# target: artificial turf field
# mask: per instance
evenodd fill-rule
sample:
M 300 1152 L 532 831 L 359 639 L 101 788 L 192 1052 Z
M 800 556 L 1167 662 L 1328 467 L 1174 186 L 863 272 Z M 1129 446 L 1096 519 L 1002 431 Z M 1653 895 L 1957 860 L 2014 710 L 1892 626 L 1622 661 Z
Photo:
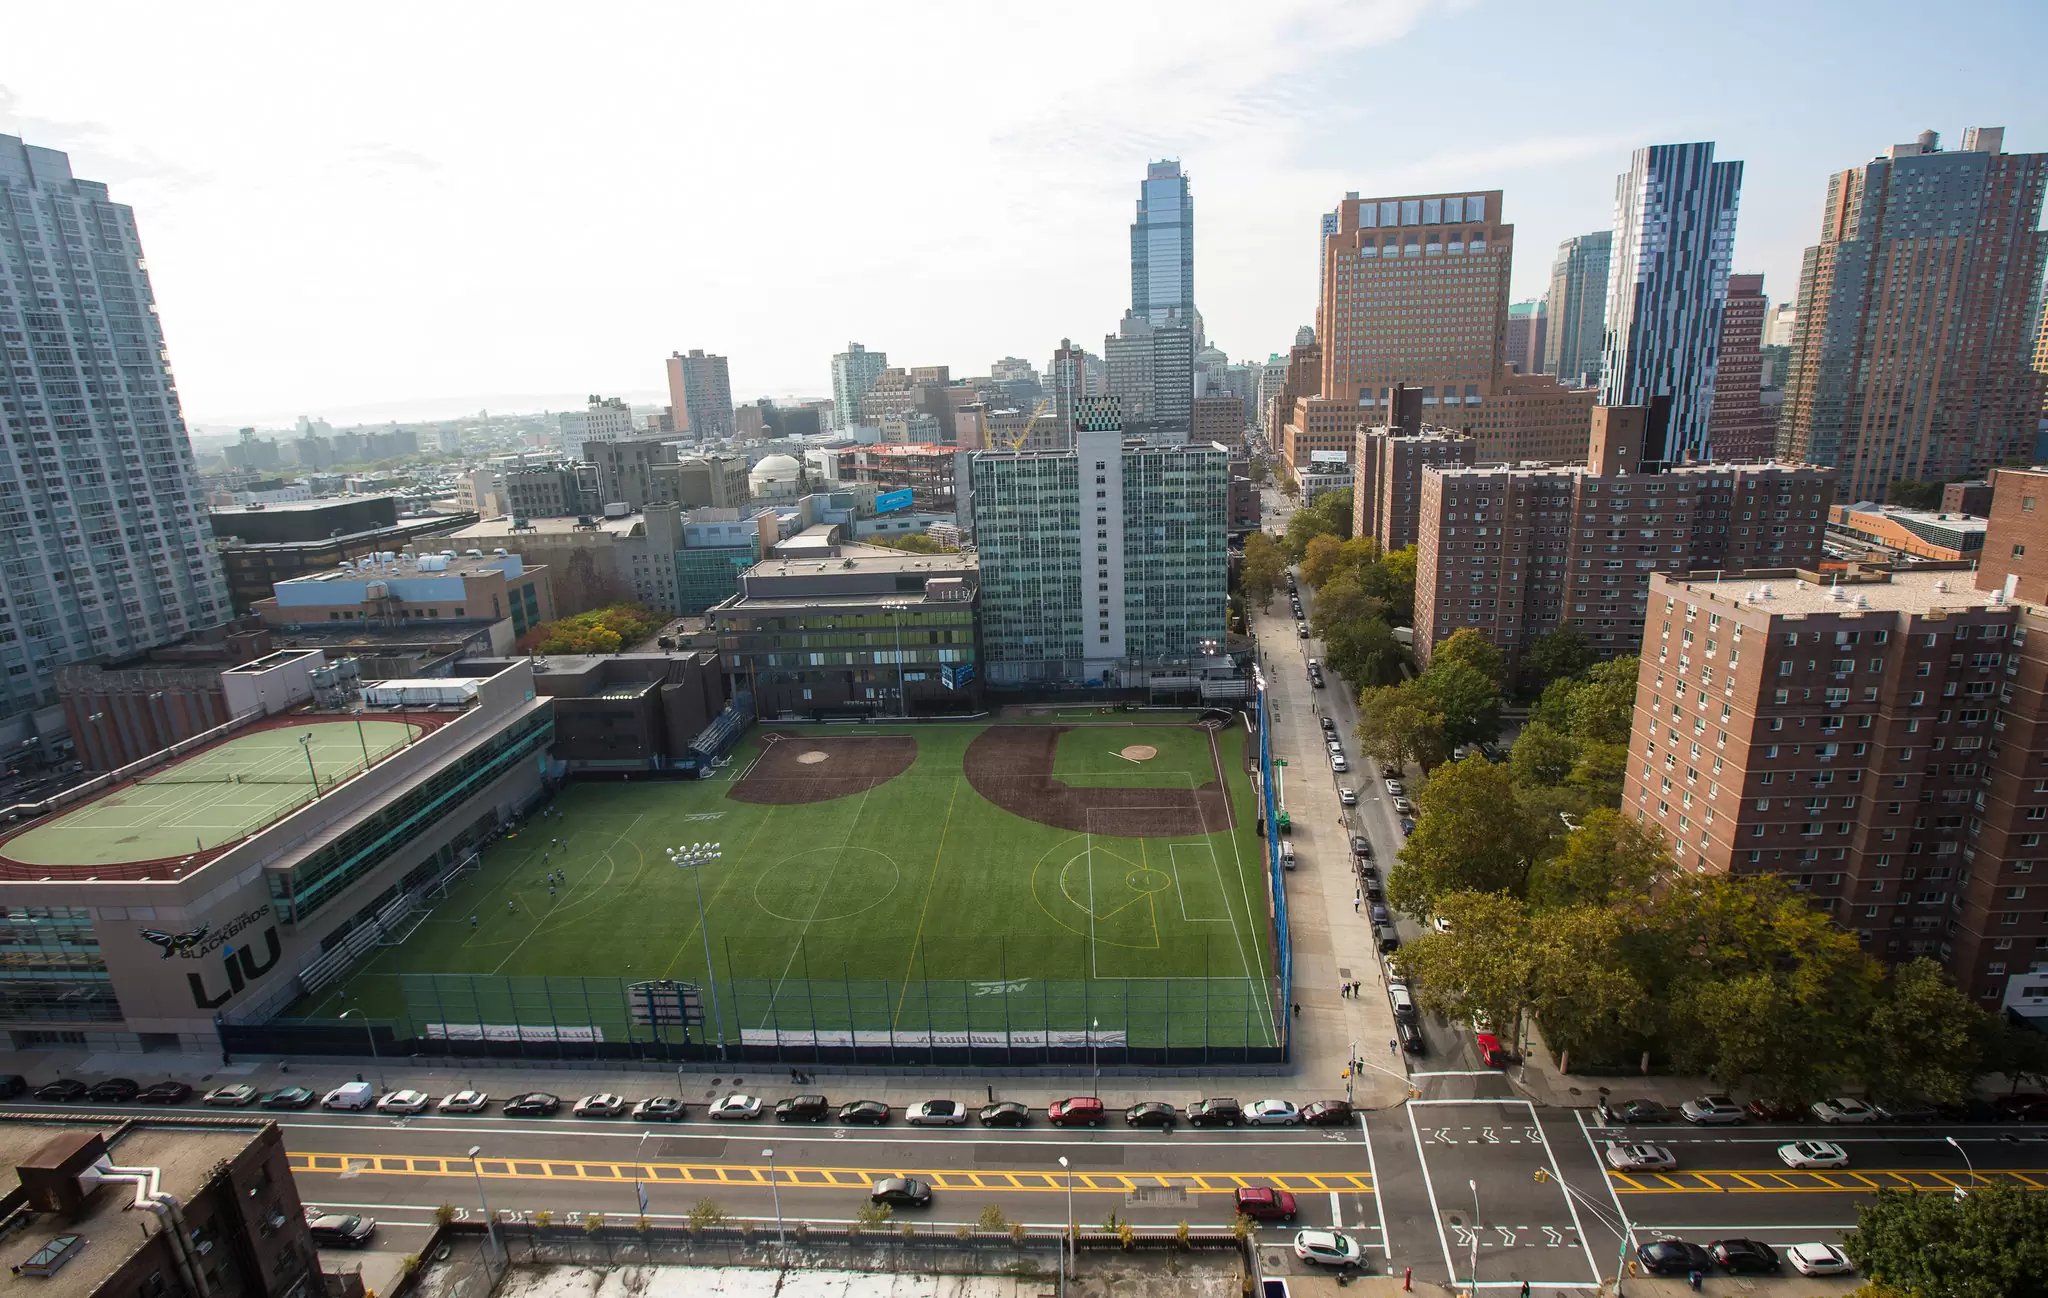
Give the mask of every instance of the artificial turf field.
M 572 783 L 516 834 L 499 840 L 402 945 L 378 949 L 340 983 L 294 1008 L 296 1017 L 334 1018 L 345 1006 L 411 1022 L 413 1032 L 592 1024 L 610 1038 L 653 1034 L 624 1010 L 626 985 L 663 978 L 703 984 L 706 960 L 693 873 L 670 864 L 663 849 L 708 840 L 721 847 L 700 878 L 726 1039 L 807 1041 L 813 1033 L 1089 1032 L 1135 1044 L 1272 1044 L 1267 878 L 1241 724 L 1215 732 L 1193 725 L 1049 720 L 1045 723 L 808 726 L 777 724 L 752 731 L 714 780 Z

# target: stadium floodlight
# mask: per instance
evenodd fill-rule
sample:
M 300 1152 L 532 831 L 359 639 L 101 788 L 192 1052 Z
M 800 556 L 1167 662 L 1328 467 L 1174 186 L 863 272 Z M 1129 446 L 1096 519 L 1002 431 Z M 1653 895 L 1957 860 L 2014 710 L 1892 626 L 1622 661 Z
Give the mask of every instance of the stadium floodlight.
M 690 870 L 695 884 L 706 963 L 706 995 L 711 1001 L 720 1057 L 724 1059 L 725 1049 L 722 1024 L 722 1013 L 717 1000 L 711 947 L 701 885 L 701 867 L 721 858 L 721 844 L 701 842 L 666 849 L 667 856 L 676 867 Z

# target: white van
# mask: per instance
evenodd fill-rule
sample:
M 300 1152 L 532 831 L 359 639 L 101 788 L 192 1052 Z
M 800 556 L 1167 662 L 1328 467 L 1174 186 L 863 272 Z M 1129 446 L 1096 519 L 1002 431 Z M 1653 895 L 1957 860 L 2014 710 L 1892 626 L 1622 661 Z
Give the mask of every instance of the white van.
M 369 1083 L 361 1081 L 347 1082 L 329 1092 L 322 1101 L 323 1108 L 338 1110 L 367 1110 L 374 1104 L 376 1098 L 374 1087 Z
M 1290 841 L 1283 841 L 1280 846 L 1281 863 L 1285 869 L 1294 869 L 1296 865 L 1296 853 L 1294 844 Z
M 1419 1020 L 1419 1014 L 1411 992 L 1405 984 L 1396 982 L 1388 986 L 1388 995 L 1395 1017 L 1400 1020 L 1412 1022 Z

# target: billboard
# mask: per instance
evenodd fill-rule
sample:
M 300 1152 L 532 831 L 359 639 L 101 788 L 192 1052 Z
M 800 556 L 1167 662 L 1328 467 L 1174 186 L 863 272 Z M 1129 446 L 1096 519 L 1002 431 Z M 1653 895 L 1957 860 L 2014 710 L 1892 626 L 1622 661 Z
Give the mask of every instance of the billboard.
M 908 508 L 912 505 L 913 493 L 909 487 L 880 493 L 876 497 L 876 509 L 878 514 L 884 514 Z

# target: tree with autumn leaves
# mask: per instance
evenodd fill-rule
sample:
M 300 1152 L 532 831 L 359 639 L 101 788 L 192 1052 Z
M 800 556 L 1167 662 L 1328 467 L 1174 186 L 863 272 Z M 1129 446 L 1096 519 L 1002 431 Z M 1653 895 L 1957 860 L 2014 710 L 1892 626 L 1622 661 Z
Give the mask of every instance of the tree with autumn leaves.
M 619 652 L 625 647 L 645 639 L 662 625 L 660 616 L 642 604 L 617 604 L 534 626 L 516 642 L 521 652 L 555 654 L 606 654 Z

